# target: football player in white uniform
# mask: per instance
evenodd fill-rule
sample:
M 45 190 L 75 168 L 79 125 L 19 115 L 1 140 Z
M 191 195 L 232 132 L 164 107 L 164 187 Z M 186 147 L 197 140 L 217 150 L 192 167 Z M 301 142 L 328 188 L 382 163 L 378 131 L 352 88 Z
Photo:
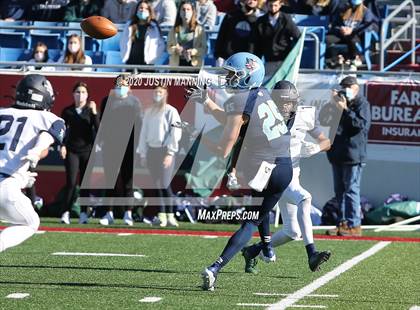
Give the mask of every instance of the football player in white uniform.
M 21 189 L 32 186 L 35 181 L 36 173 L 28 171 L 29 167 L 35 168 L 39 160 L 48 154 L 48 147 L 56 141 L 61 142 L 65 133 L 65 124 L 63 120 L 49 111 L 54 103 L 54 94 L 51 84 L 43 75 L 31 74 L 24 77 L 17 85 L 15 102 L 13 106 L 8 108 L 0 108 L 0 220 L 13 224 L 0 232 L 0 252 L 4 251 L 9 248 L 18 245 L 33 235 L 39 227 L 40 220 L 33 208 L 30 199 L 23 194 Z
M 308 264 L 311 271 L 315 271 L 319 270 L 321 264 L 325 263 L 330 257 L 330 251 L 324 251 L 320 252 L 316 251 L 313 238 L 312 223 L 310 215 L 312 195 L 301 186 L 299 178 L 300 176 L 300 168 L 299 163 L 301 157 L 309 157 L 321 151 L 327 151 L 330 147 L 330 141 L 323 133 L 320 128 L 315 125 L 315 108 L 306 106 L 297 106 L 299 97 L 298 91 L 294 85 L 287 81 L 280 81 L 281 86 L 272 93 L 273 100 L 279 105 L 280 112 L 286 117 L 294 118 L 294 122 L 290 131 L 291 135 L 290 146 L 290 150 L 293 168 L 293 175 L 292 180 L 282 195 L 286 198 L 287 203 L 280 206 L 281 213 L 283 224 L 283 228 L 272 236 L 272 246 L 276 247 L 291 241 L 299 239 L 302 236 L 308 256 Z M 256 253 L 255 249 L 257 249 L 262 246 L 258 243 L 243 249 L 243 254 L 245 261 L 245 272 L 250 273 L 256 273 L 257 269 L 255 267 L 257 263 L 255 256 L 249 253 Z M 308 133 L 317 143 L 308 142 L 304 140 Z M 289 101 L 283 100 L 288 96 Z M 278 103 L 283 101 L 283 105 Z M 283 91 L 286 95 L 282 95 Z

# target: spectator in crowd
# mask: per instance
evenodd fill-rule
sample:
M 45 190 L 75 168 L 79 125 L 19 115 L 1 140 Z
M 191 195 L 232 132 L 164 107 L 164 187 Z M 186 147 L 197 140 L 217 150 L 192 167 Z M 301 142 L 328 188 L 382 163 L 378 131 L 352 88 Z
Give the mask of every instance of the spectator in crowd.
M 327 234 L 361 236 L 362 232 L 361 227 L 360 187 L 362 171 L 367 159 L 367 152 L 366 148 L 371 119 L 370 106 L 367 100 L 360 92 L 360 87 L 356 78 L 352 76 L 347 76 L 340 82 L 341 90 L 339 91 L 334 90 L 333 93 L 332 101 L 321 109 L 320 115 L 325 115 L 326 111 L 331 111 L 331 115 L 339 115 L 340 119 L 338 125 L 335 138 L 330 150 L 327 153 L 328 159 L 332 165 L 335 195 L 340 208 L 339 222 L 336 229 L 328 231 Z M 334 117 L 321 118 L 321 125 L 326 126 L 331 126 L 331 121 L 334 121 Z
M 48 50 L 48 48 L 45 43 L 41 42 L 37 42 L 34 48 L 33 47 L 32 58 L 28 61 L 31 62 L 35 62 L 40 63 L 40 65 L 30 66 L 27 67 L 28 70 L 53 71 L 54 71 L 56 67 L 49 66 L 45 66 L 45 63 L 49 63 L 53 62 L 49 59 Z
M 151 3 L 155 14 L 155 18 L 158 23 L 161 27 L 172 27 L 174 24 L 176 19 L 177 13 L 177 8 L 174 0 L 155 0 Z
M 120 75 L 116 78 L 114 88 L 109 95 L 103 99 L 101 104 L 102 118 L 108 121 L 116 122 L 115 126 L 121 126 L 118 122 L 123 121 L 127 124 L 131 124 L 136 123 L 136 129 L 132 129 L 118 174 L 121 180 L 123 191 L 121 197 L 133 198 L 134 194 L 133 185 L 133 164 L 135 147 L 134 146 L 134 141 L 139 141 L 139 129 L 141 128 L 142 114 L 142 106 L 138 98 L 131 93 L 128 79 L 126 75 Z M 114 166 L 115 158 L 113 155 L 114 141 L 120 141 L 127 138 L 126 132 L 121 132 L 115 129 L 114 125 L 104 127 L 102 149 L 104 168 L 104 172 L 108 185 L 113 177 L 113 171 L 109 168 Z M 111 225 L 114 221 L 113 207 L 109 207 L 107 212 L 104 217 L 100 220 L 100 225 Z M 126 206 L 123 220 L 126 225 L 133 226 L 133 221 L 132 212 L 133 206 Z M 106 197 L 119 197 L 116 184 L 114 188 L 106 190 Z
M 282 12 L 292 14 L 315 15 L 326 15 L 330 16 L 334 15 L 339 11 L 341 7 L 346 6 L 349 0 L 287 0 L 281 8 Z
M 232 13 L 238 8 L 240 0 L 214 0 L 214 3 L 217 9 L 217 11 L 226 13 L 230 14 Z
M 85 54 L 81 46 L 81 38 L 78 34 L 73 34 L 69 36 L 67 43 L 67 47 L 64 55 L 57 61 L 58 63 L 73 64 L 79 64 L 92 65 L 92 60 L 89 56 Z M 86 67 L 81 69 L 79 68 L 62 67 L 60 70 L 74 70 L 91 71 L 94 70 L 90 67 Z
M 35 0 L 32 5 L 31 12 L 31 20 L 44 21 L 59 22 L 63 22 L 64 13 L 70 0 L 47 0 L 49 1 L 41 0 Z
M 170 56 L 169 64 L 173 66 L 190 66 L 199 67 L 203 64 L 203 59 L 206 54 L 207 44 L 206 34 L 203 28 L 197 22 L 197 18 L 194 3 L 190 1 L 182 1 L 180 5 L 175 24 L 168 36 L 167 49 Z
M 357 67 L 361 65 L 361 60 L 357 50 L 356 44 L 360 42 L 364 31 L 368 29 L 371 25 L 377 21 L 376 18 L 368 8 L 363 5 L 363 0 L 350 0 L 351 4 L 344 7 L 334 16 L 332 18 L 332 23 L 331 28 L 326 38 L 327 46 L 327 56 L 332 64 L 336 61 L 338 53 L 333 44 L 342 43 L 347 45 L 348 50 L 346 58 L 350 60 L 352 64 Z
M 253 29 L 251 44 L 251 51 L 256 55 L 261 58 L 264 56 L 265 62 L 265 73 L 268 78 L 275 73 L 297 41 L 301 33 L 289 15 L 282 12 L 280 10 L 285 0 L 268 0 L 267 5 L 268 13 L 259 18 Z
M 174 197 L 170 184 L 173 176 L 175 163 L 175 156 L 179 149 L 179 143 L 182 133 L 180 128 L 172 127 L 171 125 L 181 121 L 180 116 L 176 108 L 172 106 L 168 103 L 168 92 L 166 88 L 162 87 L 158 87 L 154 89 L 153 100 L 153 106 L 146 111 L 141 131 L 139 145 L 137 152 L 140 154 L 141 161 L 141 165 L 148 168 L 154 184 L 157 189 L 157 197 Z M 169 205 L 162 202 L 158 216 L 160 221 L 160 226 L 179 226 L 174 216 L 173 205 Z
M 32 1 L 30 0 L 0 0 L 0 19 L 7 21 L 24 20 L 28 19 L 30 12 Z
M 225 16 L 219 30 L 216 42 L 214 55 L 216 60 L 216 65 L 221 66 L 225 59 L 238 52 L 250 52 L 251 48 L 250 44 L 251 40 L 251 32 L 257 20 L 262 14 L 258 7 L 258 0 L 241 0 L 240 7 L 231 14 Z
M 217 13 L 217 9 L 213 2 L 213 0 L 198 0 L 196 3 L 197 20 L 198 24 L 205 28 L 206 29 L 210 29 L 211 31 L 214 27 L 216 22 Z
M 162 56 L 165 51 L 165 42 L 162 36 L 159 26 L 154 18 L 154 12 L 149 2 L 145 0 L 140 0 L 130 21 L 125 26 L 120 42 L 121 57 L 124 63 L 139 65 L 154 64 Z
M 66 124 L 66 136 L 60 151 L 61 158 L 65 160 L 66 176 L 66 189 L 61 219 L 61 223 L 70 224 L 70 213 L 75 197 L 77 183 L 77 174 L 80 173 L 79 185 L 83 178 L 94 142 L 95 138 L 95 134 L 99 126 L 99 116 L 97 112 L 96 103 L 89 100 L 89 92 L 87 84 L 83 82 L 78 82 L 73 88 L 73 104 L 65 108 L 62 113 L 62 117 Z M 82 224 L 86 224 L 88 221 L 87 207 L 82 205 L 79 221 Z M 86 197 L 86 193 L 80 195 Z
M 72 0 L 66 8 L 64 16 L 64 21 L 69 22 L 73 22 L 80 21 L 85 18 L 96 15 L 99 15 L 100 9 L 100 3 L 96 0 Z
M 101 15 L 109 19 L 115 23 L 125 23 L 130 20 L 136 11 L 137 4 L 137 0 L 105 0 L 104 6 L 101 10 Z

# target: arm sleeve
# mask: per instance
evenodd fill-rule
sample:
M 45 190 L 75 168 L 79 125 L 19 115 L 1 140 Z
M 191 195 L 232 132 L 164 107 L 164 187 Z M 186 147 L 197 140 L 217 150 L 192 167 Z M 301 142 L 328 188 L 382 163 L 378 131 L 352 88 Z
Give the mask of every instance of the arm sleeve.
M 177 122 L 181 122 L 181 120 L 179 114 L 176 109 L 175 109 L 171 111 L 170 124 L 168 124 L 171 131 L 171 132 L 167 146 L 168 152 L 168 154 L 173 155 L 178 152 L 179 148 L 179 142 L 181 139 L 182 135 L 182 131 L 180 128 L 172 127 L 171 128 L 171 124 L 173 124 Z
M 216 41 L 215 46 L 214 56 L 215 58 L 216 59 L 220 57 L 225 59 L 227 58 L 226 51 L 227 37 L 228 27 L 229 29 L 230 16 L 225 16 L 220 27 Z
M 286 15 L 287 22 L 287 26 L 288 32 L 291 38 L 296 42 L 300 37 L 301 33 L 297 26 L 294 22 L 289 15 Z
M 63 120 L 59 118 L 57 118 L 57 120 L 52 123 L 48 130 L 46 130 L 55 140 L 58 144 L 62 145 L 63 143 L 66 131 L 66 129 L 65 124 Z
M 201 58 L 204 58 L 204 55 L 206 55 L 207 45 L 206 32 L 205 32 L 203 27 L 196 25 L 201 28 L 196 30 L 197 35 L 194 39 L 194 44 L 193 42 L 194 47 L 191 52 L 191 55 L 194 56 Z
M 212 30 L 216 23 L 217 13 L 217 9 L 215 5 L 213 4 L 212 6 L 210 3 L 209 7 L 208 16 L 207 14 L 207 19 L 205 22 Z
M 85 56 L 85 63 L 83 64 L 88 65 L 92 65 L 92 58 L 90 56 L 86 55 Z M 82 69 L 82 71 L 89 72 L 90 72 L 94 69 L 91 67 L 86 67 Z
M 130 51 L 130 46 L 132 43 L 130 38 L 131 34 L 129 23 L 126 23 L 119 43 L 120 48 L 120 52 L 121 58 L 124 63 L 128 60 Z
M 145 158 L 147 153 L 147 143 L 148 125 L 148 116 L 147 118 L 148 113 L 146 110 L 145 116 L 143 120 L 141 128 L 139 141 L 137 150 L 135 151 L 138 153 L 139 153 L 141 158 Z
M 167 52 L 171 55 L 175 53 L 175 47 L 177 43 L 175 35 L 175 28 L 173 27 L 170 31 L 168 35 L 167 44 Z

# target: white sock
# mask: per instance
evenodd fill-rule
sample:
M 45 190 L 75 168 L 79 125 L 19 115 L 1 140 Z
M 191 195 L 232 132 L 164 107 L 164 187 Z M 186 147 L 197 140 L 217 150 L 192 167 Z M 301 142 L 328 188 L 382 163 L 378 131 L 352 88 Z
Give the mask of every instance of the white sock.
M 125 211 L 127 216 L 130 217 L 132 217 L 132 210 L 129 210 Z
M 5 229 L 0 233 L 0 252 L 2 252 L 9 248 L 16 246 L 20 244 L 33 235 L 36 231 L 33 227 L 27 226 L 19 225 L 21 226 L 12 226 Z
M 271 242 L 273 247 L 277 247 L 284 244 L 294 240 L 285 234 L 283 230 L 280 230 L 273 234 L 271 238 Z
M 303 240 L 305 245 L 309 244 L 314 243 L 313 237 L 313 233 L 311 217 L 310 216 L 311 204 L 311 200 L 310 198 L 302 201 L 298 206 L 298 212 L 297 217 Z
M 109 217 L 114 218 L 113 211 L 108 211 L 107 214 Z

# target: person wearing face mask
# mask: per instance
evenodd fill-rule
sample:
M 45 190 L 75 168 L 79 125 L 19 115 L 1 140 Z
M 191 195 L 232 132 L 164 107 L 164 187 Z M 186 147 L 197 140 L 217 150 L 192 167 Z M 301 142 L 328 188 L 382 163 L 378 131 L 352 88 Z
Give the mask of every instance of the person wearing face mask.
M 136 0 L 105 0 L 104 6 L 101 10 L 101 16 L 106 17 L 114 23 L 125 23 L 130 20 L 131 17 L 135 14 L 137 5 L 138 4 Z
M 361 42 L 363 32 L 378 22 L 377 18 L 375 16 L 367 7 L 363 5 L 363 0 L 349 0 L 349 4 L 343 7 L 332 17 L 330 30 L 326 37 L 327 47 L 327 57 L 332 65 L 333 66 L 337 58 L 338 52 L 334 45 L 337 44 L 342 43 L 347 45 L 347 54 L 345 58 L 351 61 L 352 65 L 361 66 L 361 59 L 356 47 L 356 43 Z
M 127 123 L 136 123 L 134 128 L 131 132 L 121 165 L 118 176 L 121 180 L 122 186 L 122 194 L 117 189 L 116 183 L 114 189 L 106 189 L 106 197 L 134 197 L 133 182 L 133 165 L 135 146 L 135 142 L 139 141 L 140 128 L 143 117 L 142 111 L 143 111 L 142 105 L 138 98 L 131 93 L 127 75 L 119 75 L 115 80 L 114 88 L 111 90 L 110 95 L 103 99 L 101 104 L 102 118 L 105 114 L 114 115 L 115 119 L 127 121 Z M 105 126 L 103 134 L 102 149 L 105 178 L 112 180 L 113 176 L 108 167 L 112 167 L 115 160 L 112 149 L 113 145 L 112 141 L 127 138 L 119 136 L 120 132 L 113 130 L 112 126 Z M 113 207 L 109 207 L 104 217 L 100 219 L 100 225 L 109 225 L 114 223 Z M 126 206 L 123 220 L 126 225 L 132 226 L 134 222 L 132 215 L 133 206 Z M 110 184 L 112 182 L 106 181 Z
M 182 1 L 180 5 L 175 24 L 168 36 L 167 50 L 170 55 L 169 65 L 174 66 L 190 66 L 199 67 L 203 64 L 203 59 L 206 53 L 207 47 L 207 43 L 206 34 L 203 28 L 197 23 L 197 19 L 194 2 L 189 1 Z
M 210 30 L 214 28 L 216 21 L 217 13 L 217 9 L 212 0 L 200 0 L 196 2 L 196 11 L 198 16 L 197 19 L 198 24 L 205 28 L 206 29 L 210 29 Z
M 64 21 L 69 22 L 73 22 L 80 21 L 85 18 L 92 16 L 99 15 L 101 6 L 98 0 L 72 0 L 67 6 L 64 13 Z
M 51 62 L 48 55 L 48 47 L 42 42 L 38 42 L 35 46 L 33 50 L 32 57 L 28 62 L 46 63 Z M 31 71 L 35 70 L 46 71 L 54 71 L 55 67 L 48 66 L 42 65 L 36 66 L 28 66 L 27 69 Z
M 349 235 L 354 236 L 362 236 L 361 223 L 360 188 L 362 171 L 367 159 L 367 143 L 371 120 L 370 106 L 367 100 L 361 93 L 360 87 L 356 78 L 352 76 L 347 76 L 340 82 L 341 90 L 333 90 L 333 94 L 331 102 L 323 107 L 320 112 L 320 122 L 321 126 L 332 126 L 335 118 L 339 118 L 338 126 L 336 130 L 335 137 L 331 137 L 333 143 L 327 153 L 328 159 L 332 166 L 333 170 L 334 192 L 340 208 L 339 220 L 336 229 L 327 231 L 327 234 L 345 236 Z M 332 114 L 333 118 L 321 117 L 321 115 Z
M 80 173 L 80 184 L 84 175 L 95 138 L 95 134 L 99 126 L 99 116 L 97 112 L 96 103 L 89 99 L 89 92 L 87 84 L 83 82 L 77 82 L 73 88 L 73 104 L 65 108 L 62 113 L 62 117 L 65 122 L 67 130 L 63 145 L 60 150 L 60 157 L 65 161 L 66 175 L 66 189 L 65 193 L 61 219 L 61 223 L 70 224 L 70 211 L 74 201 L 77 183 L 77 174 Z M 88 222 L 87 207 L 82 205 L 79 222 L 84 224 Z M 86 193 L 81 195 L 87 197 Z
M 81 47 L 81 40 L 80 36 L 76 34 L 73 34 L 69 36 L 67 43 L 67 47 L 64 55 L 60 57 L 60 59 L 56 62 L 60 63 L 73 64 L 81 64 L 92 65 L 92 60 L 89 55 L 85 55 L 83 50 Z M 63 67 L 59 70 L 74 70 L 89 71 L 93 71 L 93 68 L 89 67 L 81 68 L 77 68 Z
M 237 9 L 230 14 L 227 14 L 224 18 L 220 27 L 215 45 L 215 49 L 214 56 L 216 60 L 216 65 L 221 66 L 226 58 L 228 58 L 232 55 L 239 52 L 252 52 L 251 42 L 252 32 L 258 18 L 264 14 L 258 9 L 258 0 L 241 0 Z
M 161 33 L 160 28 L 155 19 L 153 10 L 149 2 L 145 0 L 141 0 L 137 5 L 130 21 L 126 23 L 120 42 L 121 57 L 124 63 L 128 64 L 145 65 L 155 64 L 162 56 L 165 51 L 165 43 Z
M 280 10 L 285 0 L 268 0 L 266 4 L 268 13 L 258 19 L 253 29 L 251 43 L 251 49 L 256 56 L 260 57 L 264 56 L 265 62 L 266 77 L 270 77 L 275 73 L 294 46 L 300 36 L 300 31 L 289 15 L 282 12 Z
M 172 127 L 171 125 L 181 121 L 180 116 L 176 108 L 168 104 L 168 92 L 166 88 L 162 87 L 156 87 L 153 93 L 153 105 L 145 112 L 144 123 L 143 121 L 137 152 L 140 157 L 142 166 L 149 168 L 150 176 L 157 187 L 157 197 L 172 197 L 174 196 L 170 185 L 174 171 L 175 161 L 175 156 L 179 149 L 179 142 L 181 139 L 182 132 L 180 128 Z M 168 226 L 179 226 L 174 216 L 173 206 L 161 203 L 160 211 L 158 215 L 161 227 Z

